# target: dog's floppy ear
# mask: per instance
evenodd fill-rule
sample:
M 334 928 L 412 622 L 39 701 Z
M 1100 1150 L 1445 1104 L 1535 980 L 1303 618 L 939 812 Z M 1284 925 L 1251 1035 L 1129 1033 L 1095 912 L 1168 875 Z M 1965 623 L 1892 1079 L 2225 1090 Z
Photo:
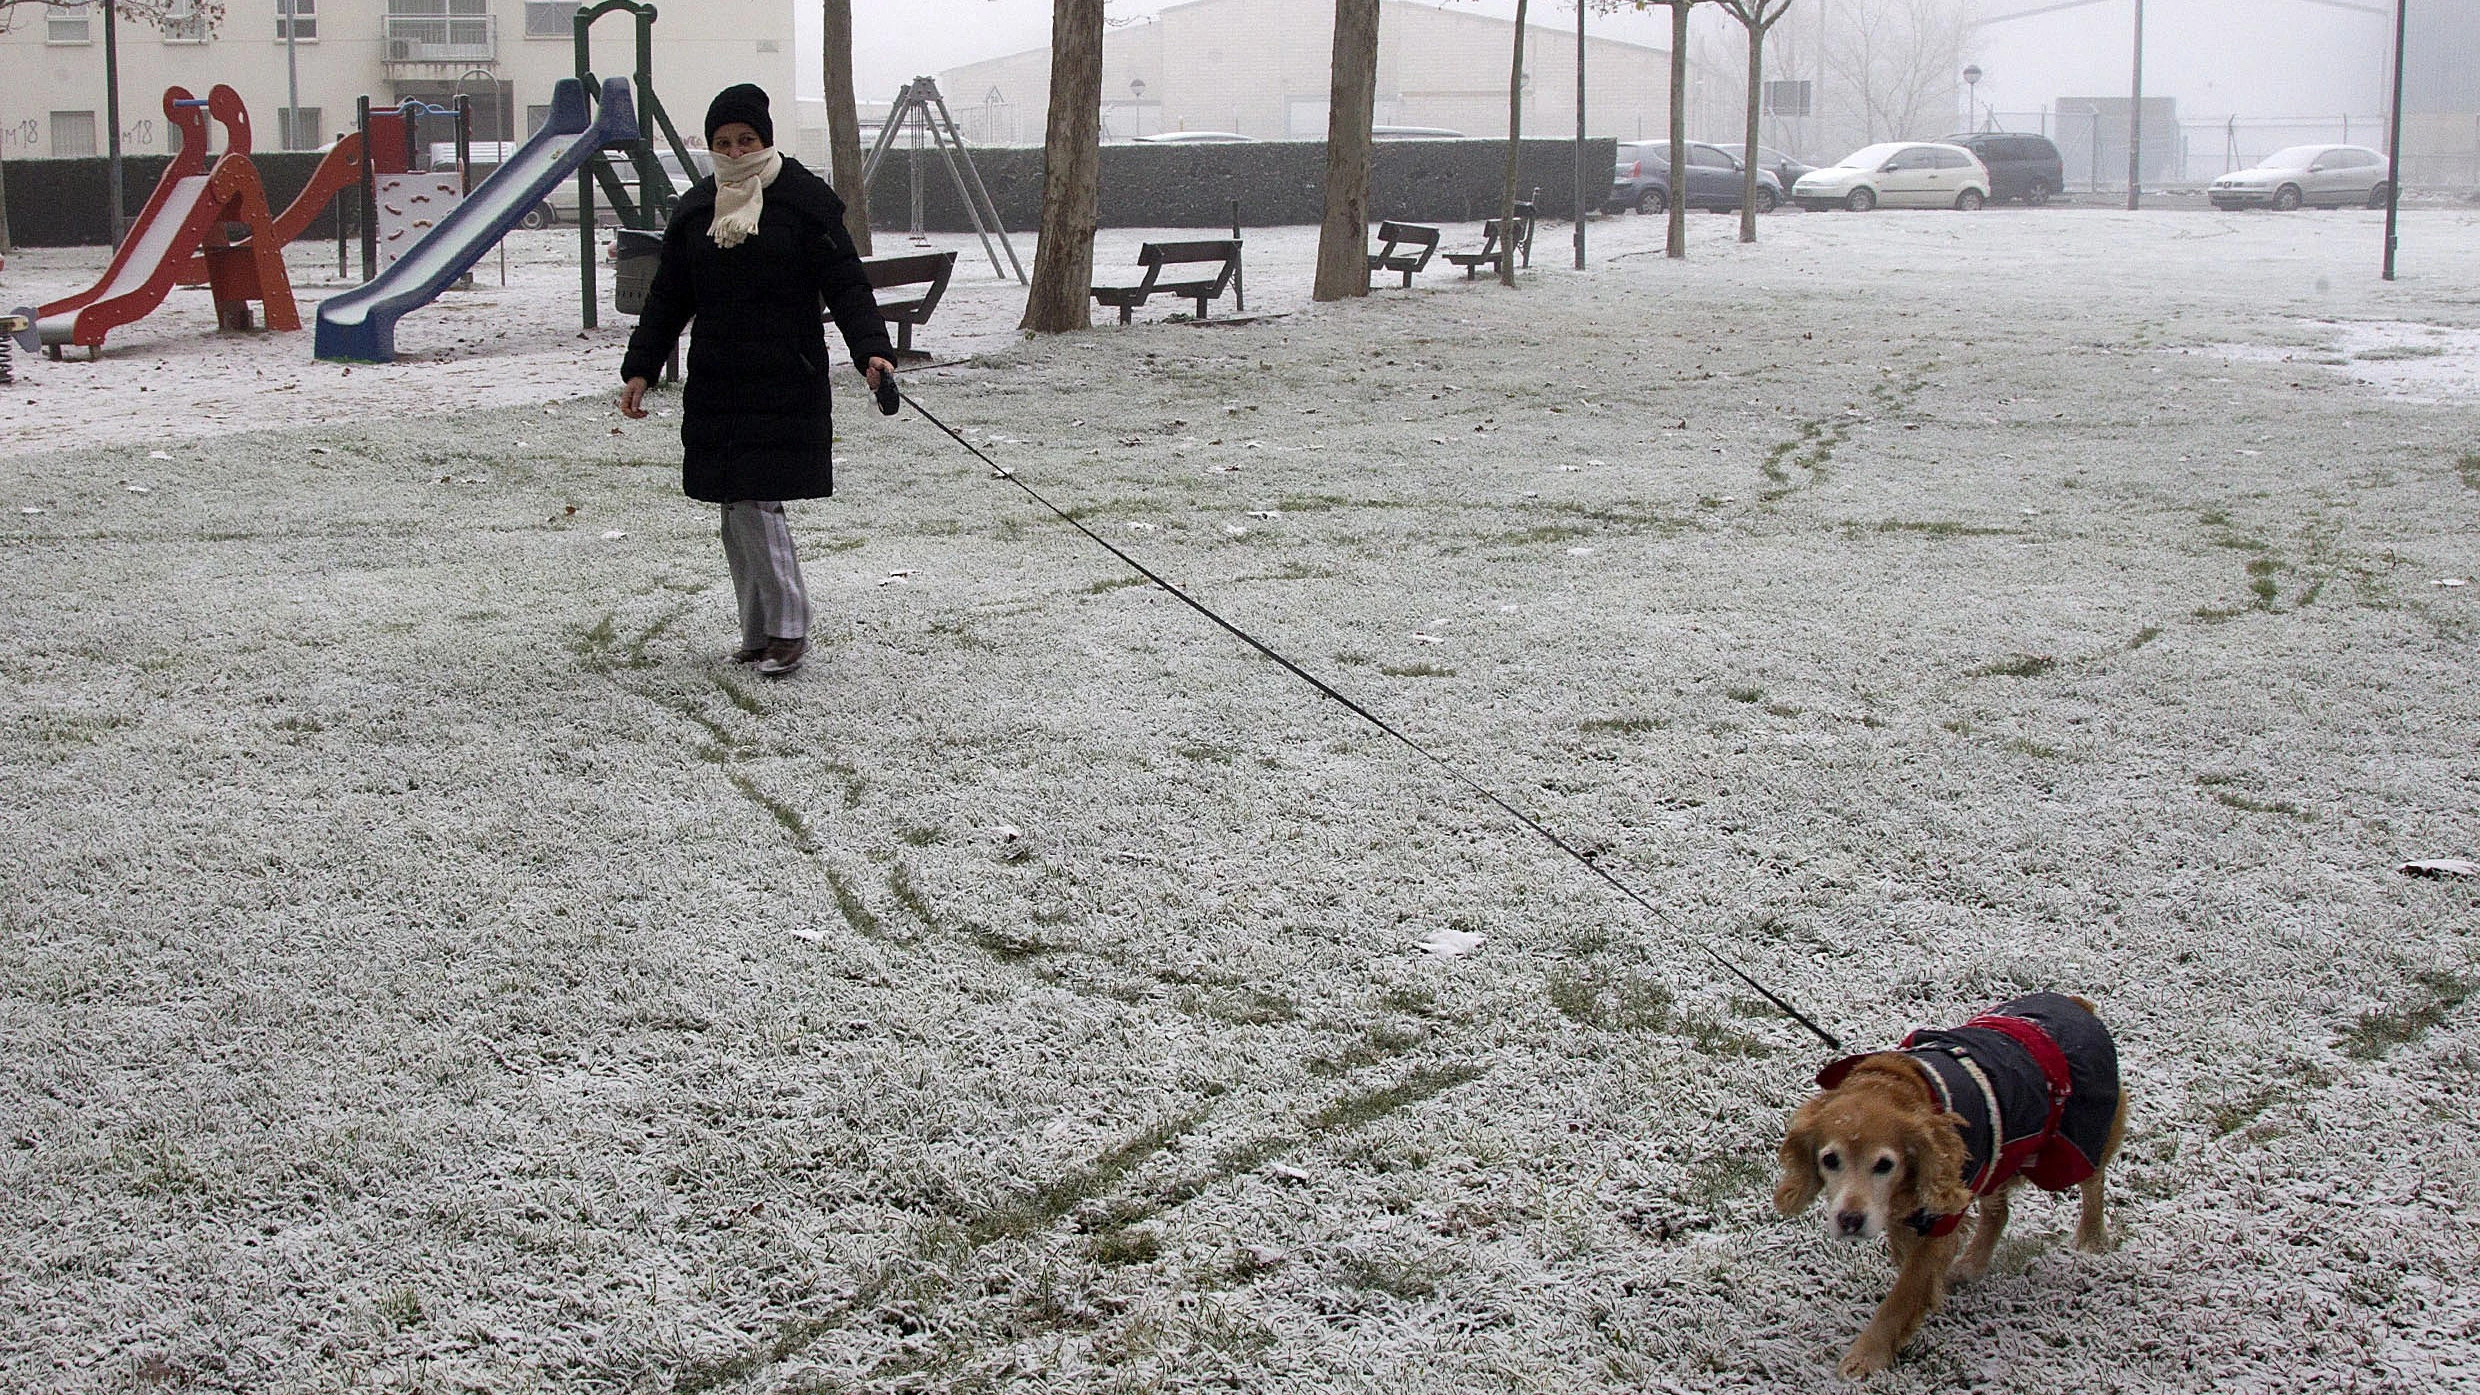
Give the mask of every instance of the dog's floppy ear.
M 1781 1175 L 1774 1193 L 1774 1204 L 1781 1215 L 1788 1217 L 1801 1213 L 1822 1191 L 1822 1179 L 1816 1163 L 1817 1141 L 1815 1115 L 1816 1100 L 1811 1102 L 1792 1114 L 1778 1157 Z
M 1965 1122 L 1959 1114 L 1944 1112 L 1915 1121 L 1906 1132 L 1905 1153 L 1910 1185 L 1919 1209 L 1933 1216 L 1960 1213 L 1972 1204 L 1973 1194 L 1964 1184 L 1963 1173 L 1967 1158 L 1962 1132 Z

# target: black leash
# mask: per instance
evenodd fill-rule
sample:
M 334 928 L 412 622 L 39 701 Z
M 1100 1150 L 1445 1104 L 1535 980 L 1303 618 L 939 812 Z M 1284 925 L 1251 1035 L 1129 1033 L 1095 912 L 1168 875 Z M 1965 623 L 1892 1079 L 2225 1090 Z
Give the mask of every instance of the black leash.
M 1188 607 L 1425 759 L 1578 862 L 1598 878 L 1649 913 L 1675 937 L 1695 945 L 1713 961 L 1816 1036 L 1830 1051 L 1841 1052 L 1841 1041 L 1784 998 L 1764 986 L 1700 938 L 1685 931 L 1663 911 L 1551 829 L 1337 689 L 1234 624 L 1044 497 L 1010 470 L 995 461 L 900 388 L 891 374 L 884 374 L 876 394 L 882 412 L 893 415 L 898 399 L 1029 497 Z

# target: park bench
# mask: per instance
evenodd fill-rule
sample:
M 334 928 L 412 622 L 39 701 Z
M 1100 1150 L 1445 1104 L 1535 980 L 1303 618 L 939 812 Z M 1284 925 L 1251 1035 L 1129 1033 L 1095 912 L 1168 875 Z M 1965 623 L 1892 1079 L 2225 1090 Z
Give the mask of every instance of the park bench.
M 1121 324 L 1132 323 L 1132 311 L 1155 295 L 1175 296 L 1195 301 L 1197 319 L 1207 319 L 1209 303 L 1224 294 L 1231 286 L 1240 261 L 1241 245 L 1236 238 L 1188 242 L 1146 243 L 1140 248 L 1139 263 L 1146 270 L 1143 278 L 1136 286 L 1093 286 L 1090 293 L 1099 304 L 1117 308 Z M 1213 273 L 1175 281 L 1161 279 L 1166 269 L 1202 266 L 1215 263 Z
M 1499 219 L 1490 219 L 1484 223 L 1482 247 L 1478 251 L 1446 254 L 1449 263 L 1464 268 L 1468 279 L 1474 279 L 1480 267 L 1487 266 L 1497 272 L 1511 249 L 1519 258 L 1519 265 L 1528 268 L 1537 217 L 1535 200 L 1522 200 L 1515 204 L 1514 233 L 1512 237 L 1502 238 Z
M 911 341 L 912 328 L 926 323 L 937 307 L 949 283 L 957 253 L 951 251 L 878 255 L 861 259 L 883 319 L 897 327 L 897 356 L 899 361 L 928 359 L 929 354 L 914 350 Z
M 1384 220 L 1379 227 L 1378 235 L 1383 245 L 1368 256 L 1368 266 L 1372 281 L 1378 272 L 1396 272 L 1401 274 L 1403 287 L 1409 288 L 1414 274 L 1424 269 L 1437 249 L 1441 234 L 1438 227 Z

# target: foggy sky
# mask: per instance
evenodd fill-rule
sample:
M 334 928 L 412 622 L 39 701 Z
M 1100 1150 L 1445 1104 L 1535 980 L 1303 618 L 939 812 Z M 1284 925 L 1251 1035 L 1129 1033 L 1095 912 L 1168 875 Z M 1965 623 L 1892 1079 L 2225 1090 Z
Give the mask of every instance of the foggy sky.
M 2385 107 L 2385 66 L 2391 57 L 2389 21 L 2294 0 L 2148 0 L 2146 93 L 2179 99 L 2182 117 L 2376 115 Z M 1046 44 L 1049 36 L 1050 0 L 854 0 L 856 90 L 864 101 L 886 101 L 908 78 Z M 1986 72 L 1977 95 L 2000 112 L 2034 112 L 2064 97 L 2124 94 L 2131 74 L 2131 2 L 2118 0 L 2074 11 L 1982 26 L 1966 55 Z M 1591 34 L 1667 47 L 1669 30 L 1666 11 L 1588 18 Z M 812 96 L 820 90 L 817 6 L 807 0 L 793 0 L 800 23 L 801 82 Z M 1535 24 L 1572 27 L 1573 0 L 1540 0 L 1530 8 Z M 1150 16 L 1176 0 L 1112 0 L 1112 19 Z M 2037 8 L 2049 0 L 1977 0 L 1983 18 Z M 1512 18 L 1514 0 L 1458 0 L 1455 8 Z M 1732 21 L 1708 10 L 1697 21 L 1734 33 Z M 1797 0 L 1799 8 L 1848 6 L 1862 0 Z

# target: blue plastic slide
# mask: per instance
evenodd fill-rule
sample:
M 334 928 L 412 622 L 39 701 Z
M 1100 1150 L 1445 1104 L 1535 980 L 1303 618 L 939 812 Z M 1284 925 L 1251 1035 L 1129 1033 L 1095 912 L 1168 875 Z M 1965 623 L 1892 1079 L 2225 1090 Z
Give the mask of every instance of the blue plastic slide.
M 603 82 L 599 113 L 589 116 L 583 85 L 571 77 L 556 82 L 549 121 L 402 257 L 368 283 L 320 302 L 317 313 L 314 351 L 317 359 L 383 363 L 395 359 L 393 332 L 399 317 L 428 303 L 470 269 L 560 183 L 600 150 L 636 141 L 638 132 L 628 80 L 614 77 Z

